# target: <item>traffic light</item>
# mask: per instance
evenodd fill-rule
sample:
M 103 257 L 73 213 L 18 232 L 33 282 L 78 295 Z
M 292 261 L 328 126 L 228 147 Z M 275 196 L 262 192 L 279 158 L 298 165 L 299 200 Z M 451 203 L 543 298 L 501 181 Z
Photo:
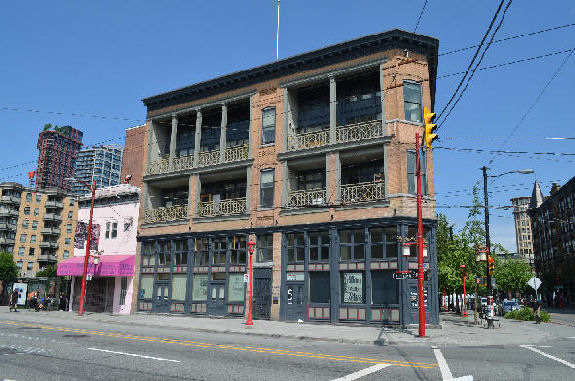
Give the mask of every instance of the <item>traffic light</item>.
M 493 257 L 489 256 L 488 261 L 489 262 L 488 267 L 489 275 L 492 275 L 494 271 L 494 261 Z
M 436 124 L 432 123 L 435 117 L 435 113 L 431 113 L 425 106 L 424 108 L 424 112 L 425 132 L 425 143 L 428 148 L 431 149 L 433 140 L 437 138 L 437 134 L 432 133 L 435 128 L 436 128 Z

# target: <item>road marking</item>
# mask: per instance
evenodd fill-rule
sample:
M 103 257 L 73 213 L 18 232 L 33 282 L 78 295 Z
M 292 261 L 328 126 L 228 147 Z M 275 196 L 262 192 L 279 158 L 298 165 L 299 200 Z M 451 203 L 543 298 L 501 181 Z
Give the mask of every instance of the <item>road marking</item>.
M 435 347 L 434 346 L 433 351 L 437 360 L 443 380 L 449 380 L 453 378 L 453 376 L 444 357 L 441 352 L 439 348 Z
M 519 346 L 530 350 L 540 354 L 543 356 L 547 357 L 563 364 L 573 369 L 575 369 L 575 364 L 566 361 L 551 355 L 532 347 L 531 345 L 521 345 Z
M 117 354 L 129 356 L 156 360 L 160 361 L 164 361 L 180 363 L 182 361 L 169 359 L 162 358 L 143 355 L 128 353 L 108 350 L 95 348 L 87 348 L 90 350 L 98 351 L 103 352 Z
M 346 376 L 332 380 L 333 381 L 351 381 L 356 380 L 367 375 L 378 371 L 391 365 L 392 364 L 378 364 L 361 370 L 350 374 Z
M 575 339 L 575 337 L 567 337 L 570 339 Z

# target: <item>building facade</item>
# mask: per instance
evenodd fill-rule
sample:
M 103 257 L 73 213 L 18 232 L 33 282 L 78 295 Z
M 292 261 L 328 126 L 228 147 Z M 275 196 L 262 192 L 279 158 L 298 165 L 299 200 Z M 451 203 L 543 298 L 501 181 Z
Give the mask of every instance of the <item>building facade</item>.
M 95 181 L 98 188 L 100 188 L 117 185 L 121 183 L 121 174 L 123 154 L 123 147 L 116 145 L 104 145 L 92 147 L 79 151 L 73 178 L 84 181 L 86 183 L 91 184 Z M 72 183 L 72 193 L 76 195 L 83 195 L 86 191 L 86 187 L 81 183 L 76 181 Z
M 142 211 L 139 230 L 140 252 L 136 265 L 140 273 L 137 310 L 215 316 L 244 316 L 246 308 L 246 288 L 244 281 L 249 259 L 247 243 L 252 238 L 256 243 L 254 276 L 254 317 L 262 319 L 399 324 L 417 324 L 417 279 L 394 280 L 395 271 L 417 270 L 416 246 L 403 245 L 416 240 L 415 133 L 423 134 L 422 106 L 434 109 L 438 40 L 425 36 L 394 30 L 364 37 L 144 99 L 147 110 L 147 144 Z M 426 323 L 438 324 L 437 283 L 435 239 L 436 218 L 431 150 L 423 154 L 424 231 L 429 254 L 425 259 L 426 277 Z
M 92 232 L 90 240 L 90 253 L 97 256 L 98 260 L 94 263 L 94 256 L 89 259 L 88 273 L 91 277 L 86 286 L 85 311 L 92 312 L 108 312 L 116 314 L 129 314 L 131 310 L 133 287 L 134 267 L 137 245 L 137 223 L 139 216 L 140 190 L 127 184 L 122 184 L 114 186 L 102 188 L 96 191 L 92 222 Z M 87 238 L 91 200 L 91 195 L 83 195 L 79 200 L 78 222 L 75 234 L 74 257 L 60 263 L 58 267 L 58 276 L 72 276 L 72 293 L 70 297 L 70 310 L 78 310 L 79 304 L 84 262 L 86 252 Z
M 146 138 L 147 128 L 146 124 L 126 129 L 125 144 L 122 167 L 122 174 L 121 176 L 122 182 L 126 182 L 126 178 L 130 184 L 141 189 L 143 185 L 144 167 L 146 162 L 145 155 L 145 146 L 147 142 Z
M 82 144 L 83 133 L 80 131 L 70 126 L 62 126 L 64 127 L 45 128 L 39 135 L 37 146 L 39 151 L 38 164 L 36 172 L 36 187 L 39 189 L 45 189 L 58 188 L 70 193 L 71 187 L 71 182 L 67 179 L 73 176 L 77 156 Z
M 19 276 L 25 278 L 34 277 L 37 271 L 50 265 L 54 265 L 72 255 L 77 216 L 77 203 L 74 198 L 58 189 L 48 189 L 40 191 L 14 183 L 2 183 L 0 187 L 2 196 L 0 204 L 0 238 L 4 237 L 4 241 L 0 240 L 0 250 L 8 251 L 13 253 L 14 259 L 20 270 Z
M 515 227 L 517 251 L 518 257 L 523 259 L 530 264 L 533 269 L 534 264 L 533 243 L 530 218 L 527 212 L 532 197 L 517 197 L 511 199 L 513 210 L 513 214 Z
M 535 264 L 537 274 L 542 280 L 548 303 L 554 303 L 556 307 L 573 305 L 575 293 L 575 241 L 575 176 L 561 187 L 553 185 L 550 196 L 542 200 L 539 206 L 529 209 L 532 227 L 534 244 Z M 533 207 L 537 204 L 535 199 Z

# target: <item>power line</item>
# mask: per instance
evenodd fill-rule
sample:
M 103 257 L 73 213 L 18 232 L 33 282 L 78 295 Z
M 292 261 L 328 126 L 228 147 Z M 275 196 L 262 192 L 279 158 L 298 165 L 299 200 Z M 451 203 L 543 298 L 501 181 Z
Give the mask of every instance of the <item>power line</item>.
M 424 4 L 422 8 L 418 18 L 414 29 L 414 33 L 416 33 L 421 19 L 424 12 L 426 8 L 427 2 L 429 0 L 425 0 Z

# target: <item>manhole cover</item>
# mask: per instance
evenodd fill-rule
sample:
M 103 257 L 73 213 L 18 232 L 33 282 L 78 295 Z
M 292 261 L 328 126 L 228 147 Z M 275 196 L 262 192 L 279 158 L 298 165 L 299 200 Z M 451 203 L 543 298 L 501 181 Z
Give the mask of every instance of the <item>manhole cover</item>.
M 67 335 L 63 335 L 63 337 L 70 338 L 84 338 L 89 337 L 89 335 L 77 334 L 65 334 Z

